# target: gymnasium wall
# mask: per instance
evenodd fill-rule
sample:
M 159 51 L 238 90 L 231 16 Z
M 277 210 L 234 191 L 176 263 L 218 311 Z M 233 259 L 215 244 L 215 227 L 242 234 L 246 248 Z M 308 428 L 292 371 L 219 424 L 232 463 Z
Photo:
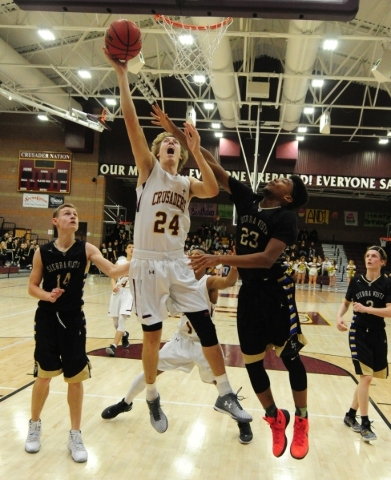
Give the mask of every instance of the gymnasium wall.
M 64 152 L 69 151 L 65 146 L 65 134 L 64 129 L 50 122 L 43 123 L 33 115 L 14 114 L 16 115 L 0 115 L 0 216 L 4 217 L 6 221 L 15 223 L 18 228 L 31 228 L 33 233 L 37 233 L 40 238 L 52 239 L 52 236 L 48 234 L 48 230 L 53 228 L 51 223 L 52 209 L 23 207 L 22 199 L 23 193 L 17 191 L 18 181 L 18 168 L 19 150 L 26 150 Z M 98 177 L 97 172 L 99 141 L 99 134 L 95 133 L 94 137 L 93 154 L 73 153 L 71 188 L 70 194 L 64 194 L 65 202 L 74 204 L 78 210 L 80 221 L 87 222 L 88 241 L 98 246 L 101 240 L 102 230 L 104 197 L 106 181 L 104 177 Z M 91 180 L 95 178 L 95 183 Z

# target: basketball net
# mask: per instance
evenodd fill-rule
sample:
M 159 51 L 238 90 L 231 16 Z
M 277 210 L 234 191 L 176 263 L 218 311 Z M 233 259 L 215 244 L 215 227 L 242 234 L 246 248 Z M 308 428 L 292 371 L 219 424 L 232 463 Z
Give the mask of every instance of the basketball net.
M 200 85 L 208 83 L 211 75 L 211 64 L 213 55 L 227 29 L 231 24 L 233 20 L 231 16 L 216 24 L 206 26 L 187 24 L 173 20 L 163 15 L 155 15 L 155 21 L 164 28 L 174 44 L 176 52 L 176 56 L 174 64 L 174 74 L 175 78 L 182 78 L 183 74 L 191 82 Z M 204 76 L 205 80 L 201 80 Z

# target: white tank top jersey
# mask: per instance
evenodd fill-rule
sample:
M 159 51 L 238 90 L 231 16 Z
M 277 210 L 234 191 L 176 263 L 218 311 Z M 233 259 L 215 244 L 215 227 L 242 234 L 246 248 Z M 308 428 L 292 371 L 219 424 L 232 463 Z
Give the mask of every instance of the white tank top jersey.
M 199 340 L 199 338 L 187 317 L 183 314 L 181 314 L 180 322 L 178 325 L 178 330 L 183 336 L 190 337 L 194 340 Z M 207 287 L 207 280 L 211 275 L 204 275 L 199 281 L 200 288 L 207 302 L 208 309 L 212 318 L 215 305 L 210 301 L 209 294 Z
M 136 189 L 137 201 L 134 234 L 134 245 L 135 249 L 159 252 L 171 252 L 184 249 L 184 245 L 190 226 L 189 204 L 190 192 L 190 182 L 189 178 L 178 174 L 173 176 L 161 168 L 160 164 L 157 160 L 148 180 Z

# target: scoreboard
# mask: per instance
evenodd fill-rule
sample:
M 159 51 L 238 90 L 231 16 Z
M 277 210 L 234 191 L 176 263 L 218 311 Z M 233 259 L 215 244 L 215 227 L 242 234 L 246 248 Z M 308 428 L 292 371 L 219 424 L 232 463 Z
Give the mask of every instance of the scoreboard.
M 66 152 L 27 151 L 26 151 L 19 151 L 19 157 L 18 180 L 18 191 L 27 192 L 70 193 L 71 179 L 71 175 L 72 153 Z

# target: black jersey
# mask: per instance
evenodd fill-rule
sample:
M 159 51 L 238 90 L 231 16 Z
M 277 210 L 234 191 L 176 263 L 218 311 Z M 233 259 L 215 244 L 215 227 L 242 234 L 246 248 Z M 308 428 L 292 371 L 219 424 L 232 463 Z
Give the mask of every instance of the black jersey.
M 231 177 L 229 177 L 229 187 L 231 191 L 231 198 L 235 204 L 238 217 L 236 235 L 236 250 L 238 255 L 251 254 L 264 251 L 271 238 L 277 239 L 283 242 L 287 245 L 292 245 L 296 241 L 298 233 L 297 219 L 296 215 L 293 211 L 285 208 L 259 209 L 259 203 L 263 198 L 254 192 L 247 186 Z M 270 269 L 262 268 L 251 269 L 245 268 L 238 268 L 242 280 L 246 282 L 252 282 L 260 279 L 278 277 L 282 275 L 287 268 L 283 263 L 285 259 L 283 253 Z
M 52 241 L 40 247 L 40 252 L 43 265 L 43 283 L 42 288 L 46 291 L 50 292 L 55 288 L 61 288 L 65 290 L 63 294 L 53 303 L 41 300 L 37 304 L 46 311 L 57 312 L 61 312 L 81 309 L 84 302 L 82 298 L 85 280 L 87 275 L 87 266 L 86 245 L 85 241 L 77 240 L 67 252 L 62 252 L 57 249 Z
M 375 308 L 385 308 L 387 303 L 391 303 L 391 280 L 388 278 L 382 275 L 376 280 L 372 282 L 366 279 L 364 275 L 351 278 L 345 298 L 351 302 L 358 302 L 366 306 L 371 306 Z M 366 313 L 354 312 L 354 321 L 357 326 L 361 326 L 365 328 L 378 329 L 386 328 L 384 318 L 371 314 Z

